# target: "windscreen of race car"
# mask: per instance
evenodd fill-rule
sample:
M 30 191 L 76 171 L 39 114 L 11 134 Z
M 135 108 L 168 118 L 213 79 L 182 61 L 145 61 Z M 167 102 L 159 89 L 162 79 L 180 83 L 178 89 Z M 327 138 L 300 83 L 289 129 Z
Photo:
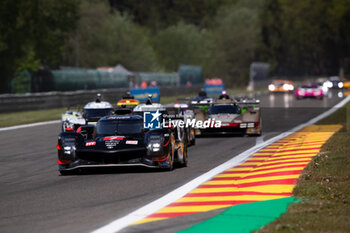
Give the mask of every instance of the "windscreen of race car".
M 209 114 L 213 115 L 218 114 L 238 114 L 240 113 L 240 109 L 239 106 L 235 105 L 213 105 L 215 106 L 211 106 L 209 110 Z
M 119 120 L 115 121 L 102 121 L 98 122 L 97 127 L 97 132 L 98 136 L 102 137 L 107 136 L 112 136 L 117 134 L 120 135 L 141 134 L 143 123 L 142 125 L 142 120 L 132 120 L 122 121 L 124 120 L 118 121 Z
M 113 109 L 108 108 L 106 109 L 84 109 L 84 112 L 88 118 L 93 118 L 97 117 L 99 118 L 107 115 L 113 111 Z

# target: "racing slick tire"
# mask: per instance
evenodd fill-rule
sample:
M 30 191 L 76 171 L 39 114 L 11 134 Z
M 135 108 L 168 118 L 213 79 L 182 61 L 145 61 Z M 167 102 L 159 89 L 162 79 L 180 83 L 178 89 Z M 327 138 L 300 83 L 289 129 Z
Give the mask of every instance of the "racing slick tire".
M 184 148 L 183 155 L 183 159 L 181 165 L 183 167 L 187 167 L 188 163 L 188 156 L 187 145 L 185 145 Z
M 258 138 L 260 135 L 261 137 L 263 133 L 262 126 L 263 126 L 261 116 L 260 119 L 260 130 L 258 134 L 257 133 Z
M 64 132 L 65 131 L 64 122 L 62 122 L 61 125 L 61 132 Z
M 62 170 L 59 171 L 61 175 L 62 176 L 72 175 L 74 173 L 72 171 Z
M 194 146 L 196 141 L 195 136 L 194 138 L 190 140 L 190 145 L 193 146 Z
M 172 171 L 174 168 L 174 147 L 171 143 L 170 145 L 169 155 L 168 157 L 169 167 L 165 168 L 166 171 Z

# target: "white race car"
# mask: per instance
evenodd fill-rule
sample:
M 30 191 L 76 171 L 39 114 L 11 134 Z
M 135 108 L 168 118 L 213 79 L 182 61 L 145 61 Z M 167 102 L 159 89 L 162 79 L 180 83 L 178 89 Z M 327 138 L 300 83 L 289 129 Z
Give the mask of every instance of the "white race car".
M 98 94 L 97 97 L 96 101 L 92 102 L 90 102 L 84 106 L 83 110 L 83 114 L 78 110 L 73 111 L 71 110 L 66 111 L 61 117 L 62 127 L 62 131 L 67 131 L 67 129 L 73 131 L 71 130 L 76 131 L 80 126 L 88 124 L 96 124 L 99 119 L 103 117 L 108 115 L 113 114 L 114 110 L 112 105 L 109 102 L 100 100 L 101 95 Z
M 73 129 L 75 132 L 81 125 L 85 125 L 86 123 L 86 121 L 81 112 L 77 111 L 68 110 L 63 114 L 61 116 L 61 127 L 63 132 L 66 131 L 67 128 Z

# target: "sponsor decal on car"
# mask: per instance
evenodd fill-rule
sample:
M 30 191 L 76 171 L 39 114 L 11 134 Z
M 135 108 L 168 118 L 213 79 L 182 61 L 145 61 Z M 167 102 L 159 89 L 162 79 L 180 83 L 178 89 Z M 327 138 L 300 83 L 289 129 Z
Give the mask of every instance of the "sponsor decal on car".
M 94 142 L 86 142 L 85 146 L 92 146 L 96 145 L 96 142 L 92 141 Z
M 111 136 L 107 137 L 104 137 L 103 140 L 104 141 L 107 148 L 110 149 L 114 148 L 117 144 L 119 144 L 120 141 L 124 139 L 124 136 Z
M 128 140 L 127 139 L 126 144 L 135 145 L 139 144 L 138 143 L 138 141 L 136 140 Z
M 112 149 L 113 148 L 118 144 L 119 144 L 120 141 L 114 140 L 108 140 L 110 141 L 105 141 L 105 144 L 108 149 Z
M 113 119 L 111 120 L 116 119 L 129 119 L 132 117 L 128 116 L 121 116 L 123 117 L 119 116 L 111 116 L 107 118 L 109 119 Z
M 109 136 L 111 137 L 106 137 L 103 139 L 104 141 L 117 140 L 123 140 L 124 138 L 124 136 Z

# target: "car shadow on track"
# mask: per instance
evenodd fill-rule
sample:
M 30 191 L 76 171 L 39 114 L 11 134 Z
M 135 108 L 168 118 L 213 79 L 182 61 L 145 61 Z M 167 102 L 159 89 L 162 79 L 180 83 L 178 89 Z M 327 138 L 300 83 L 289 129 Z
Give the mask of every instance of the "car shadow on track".
M 79 168 L 75 170 L 70 171 L 66 171 L 64 175 L 59 175 L 62 176 L 71 176 L 90 175 L 97 175 L 116 174 L 137 173 L 153 173 L 172 172 L 170 171 L 165 169 L 157 168 L 151 168 L 143 167 L 139 166 L 141 167 L 99 167 L 83 168 Z M 174 163 L 174 170 L 182 167 L 181 165 L 176 163 L 175 165 Z

